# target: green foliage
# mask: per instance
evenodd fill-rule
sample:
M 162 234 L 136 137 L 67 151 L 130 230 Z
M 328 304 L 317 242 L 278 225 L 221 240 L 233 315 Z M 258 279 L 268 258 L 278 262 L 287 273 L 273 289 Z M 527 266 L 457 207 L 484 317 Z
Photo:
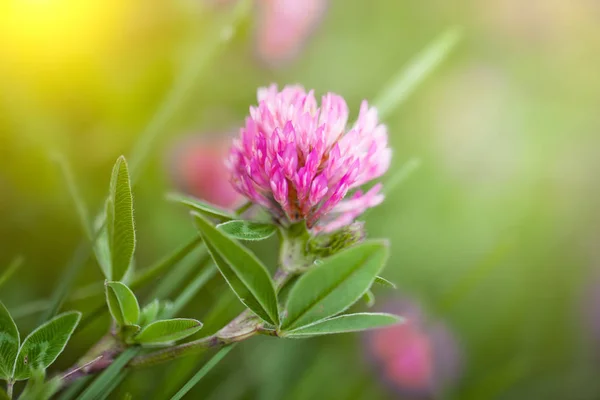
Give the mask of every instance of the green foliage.
M 383 313 L 357 313 L 351 314 L 343 315 L 327 319 L 323 321 L 285 333 L 284 337 L 296 338 L 300 338 L 331 334 L 336 334 L 361 331 L 385 327 L 397 324 L 403 321 L 403 319 L 395 315 Z
M 250 221 L 240 220 L 233 220 L 217 225 L 217 228 L 232 238 L 240 240 L 251 241 L 258 241 L 266 239 L 272 236 L 276 232 L 277 228 L 275 225 Z
M 24 259 L 22 256 L 17 256 L 19 257 L 14 258 L 12 262 L 9 265 L 0 275 L 0 287 L 2 287 L 23 265 Z
M 111 177 L 109 197 L 106 206 L 106 226 L 111 259 L 111 275 L 107 278 L 118 281 L 124 277 L 130 267 L 135 249 L 136 238 L 134 222 L 133 201 L 130 178 L 126 160 L 122 155 L 115 163 Z
M 123 370 L 129 361 L 139 353 L 141 349 L 139 348 L 133 347 L 126 350 L 117 357 L 110 366 L 99 375 L 87 388 L 80 396 L 77 400 L 94 400 L 101 399 L 106 394 L 110 394 L 111 390 L 110 388 L 112 384 L 123 372 Z
M 370 290 L 368 290 L 363 296 L 363 298 L 368 308 L 372 308 L 375 304 L 376 300 L 374 295 L 372 291 Z
M 177 319 L 161 320 L 153 322 L 146 326 L 139 334 L 134 337 L 135 342 L 146 345 L 162 345 L 171 343 L 189 336 L 199 331 L 202 327 L 202 323 L 194 319 L 175 318 Z
M 170 400 L 180 400 L 214 367 L 232 350 L 233 346 L 229 346 L 220 350 L 178 391 Z
M 140 310 L 138 302 L 133 292 L 124 284 L 120 282 L 115 282 L 107 281 L 105 284 L 106 297 L 108 306 L 111 314 L 119 326 L 133 325 L 138 323 L 140 314 Z
M 209 221 L 199 214 L 195 214 L 195 222 L 214 261 L 223 276 L 241 301 L 251 310 L 264 320 L 275 325 L 279 325 L 279 319 L 277 299 L 273 282 L 266 268 L 255 255 L 212 225 Z
M 384 287 L 387 287 L 393 289 L 397 289 L 396 284 L 380 276 L 376 276 L 374 283 L 375 283 Z
M 218 221 L 223 222 L 229 221 L 235 219 L 235 215 L 228 211 L 195 198 L 189 196 L 173 193 L 171 193 L 166 197 L 173 202 L 179 203 L 187 207 L 192 211 L 199 213 L 210 218 L 213 218 Z
M 160 309 L 160 303 L 158 299 L 154 299 L 154 300 L 145 306 L 141 311 L 138 322 L 141 327 L 145 326 L 154 321 L 158 316 Z
M 354 245 L 364 240 L 365 236 L 364 224 L 360 222 L 356 222 L 331 233 L 322 233 L 310 239 L 307 244 L 310 254 L 316 255 L 320 258 L 326 258 Z
M 45 379 L 45 371 L 42 369 L 32 371 L 31 379 L 27 383 L 26 387 L 19 397 L 19 400 L 49 400 L 57 393 L 61 386 L 61 381 L 59 377 L 51 379 L 47 381 Z
M 38 369 L 44 369 L 53 363 L 64 349 L 80 319 L 82 313 L 76 312 L 68 312 L 57 316 L 48 322 L 38 327 L 28 336 L 24 340 L 19 350 L 14 369 L 13 377 L 17 380 L 23 380 L 31 377 L 32 372 Z
M 344 311 L 362 297 L 383 267 L 387 257 L 388 252 L 386 243 L 381 241 L 368 241 L 343 251 L 324 260 L 321 264 L 314 267 L 301 277 L 290 292 L 286 307 L 286 315 L 280 327 L 280 331 L 289 331 L 318 322 Z
M 2 302 L 0 302 L 0 379 L 4 379 L 7 380 L 12 377 L 14 365 L 20 346 L 20 336 L 16 325 L 9 312 Z

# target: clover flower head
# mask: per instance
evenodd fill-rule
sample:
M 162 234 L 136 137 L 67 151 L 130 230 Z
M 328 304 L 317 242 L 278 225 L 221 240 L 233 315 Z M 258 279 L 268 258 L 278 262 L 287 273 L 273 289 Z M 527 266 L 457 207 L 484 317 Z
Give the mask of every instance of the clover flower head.
M 312 91 L 307 92 L 301 86 L 286 86 L 280 91 L 273 85 L 258 90 L 258 107 L 250 107 L 250 114 L 240 132 L 240 137 L 234 141 L 227 164 L 231 174 L 231 180 L 236 190 L 252 201 L 266 207 L 281 224 L 289 224 L 304 220 L 309 228 L 315 232 L 331 232 L 350 224 L 367 209 L 378 205 L 383 199 L 381 184 L 377 184 L 365 193 L 360 190 L 361 186 L 381 176 L 388 169 L 391 158 L 391 150 L 388 146 L 386 127 L 379 123 L 376 110 L 363 101 L 357 122 L 347 131 L 348 108 L 344 99 L 336 94 L 330 93 L 323 95 L 320 108 Z

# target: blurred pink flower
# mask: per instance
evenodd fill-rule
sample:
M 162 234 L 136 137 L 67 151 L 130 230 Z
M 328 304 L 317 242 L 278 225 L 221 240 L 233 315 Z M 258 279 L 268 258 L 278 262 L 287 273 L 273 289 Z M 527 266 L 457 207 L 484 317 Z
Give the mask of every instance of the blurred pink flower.
M 327 0 L 258 0 L 258 21 L 256 31 L 256 43 L 258 55 L 269 64 L 278 64 L 288 61 L 298 54 L 308 38 L 319 22 L 326 9 Z
M 312 91 L 307 92 L 300 86 L 285 86 L 281 92 L 274 86 L 258 89 L 258 107 L 251 107 L 245 126 L 241 130 L 239 139 L 234 141 L 228 163 L 234 187 L 251 201 L 266 207 L 279 222 L 285 225 L 304 220 L 308 227 L 316 231 L 331 232 L 349 224 L 367 209 L 377 205 L 383 200 L 380 184 L 374 185 L 366 194 L 358 190 L 346 199 L 348 192 L 382 175 L 388 169 L 392 153 L 387 144 L 387 131 L 384 125 L 379 124 L 376 110 L 363 101 L 356 124 L 346 133 L 348 114 L 347 105 L 342 97 L 329 93 L 323 96 L 320 109 Z
M 261 59 L 272 66 L 278 66 L 293 59 L 300 51 L 313 31 L 318 25 L 327 8 L 328 0 L 255 0 L 257 19 L 255 32 L 256 52 Z M 237 1 L 235 0 L 204 0 L 208 3 L 218 6 L 224 6 Z
M 422 311 L 418 304 L 405 300 L 391 303 L 383 308 L 387 311 L 396 313 L 408 319 L 406 323 L 367 333 L 367 347 L 370 358 L 381 374 L 384 381 L 397 392 L 410 398 L 431 398 L 437 396 L 457 380 L 460 374 L 461 366 L 460 354 L 457 342 L 445 326 L 440 322 L 430 325 L 425 319 Z
M 241 203 L 242 198 L 232 186 L 229 179 L 229 173 L 224 162 L 228 154 L 229 137 L 215 138 L 209 139 L 198 136 L 185 139 L 178 143 L 173 151 L 171 163 L 171 174 L 177 186 L 185 192 L 193 196 L 207 201 L 215 205 L 230 209 Z

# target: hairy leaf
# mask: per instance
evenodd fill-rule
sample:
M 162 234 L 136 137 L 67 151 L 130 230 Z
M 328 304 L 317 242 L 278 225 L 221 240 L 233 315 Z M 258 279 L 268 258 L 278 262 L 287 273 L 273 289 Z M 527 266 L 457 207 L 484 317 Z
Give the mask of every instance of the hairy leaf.
M 240 300 L 256 314 L 267 322 L 278 325 L 279 321 L 277 298 L 273 282 L 266 268 L 253 253 L 214 227 L 209 221 L 199 214 L 195 214 L 196 224 L 212 257 L 220 271 Z
M 130 267 L 135 249 L 135 244 L 136 240 L 135 233 L 132 191 L 128 168 L 125 158 L 120 156 L 114 166 L 111 178 L 109 200 L 107 203 L 107 225 L 108 240 L 111 258 L 111 275 L 110 279 L 118 281 L 122 279 Z
M 307 325 L 326 319 L 343 311 L 359 300 L 370 287 L 386 261 L 388 252 L 386 243 L 381 241 L 367 241 L 323 260 L 321 264 L 312 268 L 301 277 L 291 291 L 287 303 L 287 314 L 281 326 L 282 331 L 294 330 Z
M 76 312 L 69 312 L 58 315 L 48 322 L 35 329 L 30 335 L 26 337 L 21 346 L 18 354 L 13 377 L 17 380 L 29 379 L 33 370 L 44 369 L 53 363 L 64 349 L 80 319 L 82 313 Z
M 120 282 L 110 281 L 105 283 L 107 303 L 111 314 L 119 326 L 134 325 L 138 323 L 140 312 L 139 305 L 137 299 L 132 291 L 124 284 Z
M 272 224 L 261 223 L 243 220 L 233 220 L 218 225 L 217 228 L 228 235 L 229 237 L 240 240 L 253 241 L 257 241 L 266 239 L 272 236 L 277 230 L 276 226 Z
M 378 276 L 375 279 L 374 283 L 379 284 L 379 285 L 394 289 L 396 289 L 396 284 L 382 277 Z
M 19 350 L 20 342 L 20 336 L 16 325 L 9 312 L 1 301 L 0 304 L 0 379 L 7 379 L 12 376 L 14 364 Z
M 309 337 L 330 334 L 335 334 L 361 331 L 385 327 L 401 323 L 403 319 L 395 315 L 383 313 L 357 313 L 338 316 L 317 323 L 309 326 L 300 328 L 285 334 L 286 337 L 295 338 Z
M 145 326 L 152 322 L 157 318 L 160 308 L 160 303 L 158 299 L 154 299 L 151 303 L 147 304 L 141 311 L 140 316 L 138 322 L 141 327 Z
M 175 318 L 177 319 L 160 320 L 151 323 L 147 326 L 134 338 L 135 342 L 142 344 L 163 344 L 173 342 L 189 336 L 195 333 L 202 328 L 202 322 L 192 319 Z

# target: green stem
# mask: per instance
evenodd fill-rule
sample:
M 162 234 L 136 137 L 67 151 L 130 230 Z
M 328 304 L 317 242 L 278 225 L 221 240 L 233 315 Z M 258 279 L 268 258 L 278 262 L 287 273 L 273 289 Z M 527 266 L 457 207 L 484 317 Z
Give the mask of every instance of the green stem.
M 313 261 L 307 253 L 307 244 L 310 238 L 310 235 L 304 221 L 302 221 L 285 228 L 280 228 L 279 233 L 281 243 L 279 263 L 282 270 L 291 274 L 304 272 L 307 268 L 311 266 Z
M 215 335 L 213 335 L 176 346 L 171 347 L 148 354 L 135 357 L 130 361 L 129 366 L 135 368 L 151 366 L 188 355 L 198 353 L 209 348 L 216 347 L 227 344 L 228 343 Z
M 9 380 L 7 383 L 7 395 L 9 399 L 12 399 L 13 397 L 13 392 L 14 384 L 15 382 L 13 380 Z

